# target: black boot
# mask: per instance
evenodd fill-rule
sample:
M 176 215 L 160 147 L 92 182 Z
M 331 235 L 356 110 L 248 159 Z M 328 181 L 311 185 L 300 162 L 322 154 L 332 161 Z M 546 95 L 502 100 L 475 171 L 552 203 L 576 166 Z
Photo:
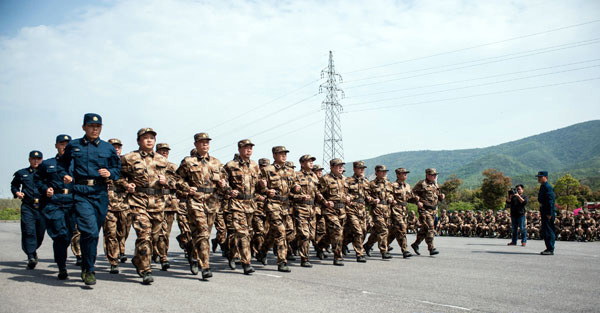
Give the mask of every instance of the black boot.
M 340 260 L 334 259 L 333 264 L 337 266 L 344 266 L 344 264 L 343 260 Z
M 382 255 L 382 259 L 391 259 L 392 257 L 388 252 L 384 252 Z
M 121 254 L 120 253 L 119 258 L 120 263 L 125 263 L 127 260 L 127 256 L 125 254 Z
M 109 273 L 112 274 L 119 274 L 119 269 L 118 265 L 112 265 L 111 264 Z
M 143 276 L 142 284 L 147 285 L 149 285 L 154 282 L 153 276 L 152 276 L 151 272 L 147 271 L 149 272 L 144 273 Z
M 194 261 L 190 263 L 190 270 L 193 275 L 198 275 L 199 271 L 199 263 L 196 261 Z
M 167 271 L 170 267 L 170 263 L 167 261 L 163 262 L 161 262 L 161 270 L 163 271 Z
M 254 268 L 250 265 L 252 264 L 242 264 L 243 270 L 245 275 L 249 275 L 254 272 L 255 272 Z
M 312 264 L 307 260 L 305 261 L 301 261 L 301 267 L 312 268 Z
M 82 260 L 81 256 L 76 256 L 76 261 L 75 265 L 77 266 L 81 266 L 82 264 Z
M 366 263 L 367 261 L 365 257 L 366 256 L 361 256 L 357 257 L 357 262 L 362 263 Z
M 212 273 L 210 268 L 207 268 L 202 270 L 202 279 L 207 279 L 213 277 Z
M 412 255 L 409 251 L 405 251 L 404 253 L 403 251 L 403 258 L 408 258 L 412 256 Z
M 434 248 L 429 251 L 430 252 L 430 256 L 436 255 L 439 254 L 439 250 L 438 252 L 437 249 Z
M 278 271 L 283 272 L 291 272 L 291 271 L 287 265 L 287 263 L 283 262 L 279 264 L 278 265 Z
M 211 240 L 212 248 L 212 252 L 215 253 L 217 249 L 218 244 L 216 238 L 214 238 Z
M 365 251 L 366 255 L 370 257 L 372 255 L 370 254 L 372 247 L 370 246 L 365 244 L 364 246 L 363 244 L 363 248 Z
M 420 255 L 419 250 L 419 246 L 414 243 L 412 244 L 411 245 L 411 246 L 413 249 L 416 255 Z
M 60 269 L 58 275 L 58 279 L 61 280 L 66 280 L 68 278 L 68 274 L 66 269 Z

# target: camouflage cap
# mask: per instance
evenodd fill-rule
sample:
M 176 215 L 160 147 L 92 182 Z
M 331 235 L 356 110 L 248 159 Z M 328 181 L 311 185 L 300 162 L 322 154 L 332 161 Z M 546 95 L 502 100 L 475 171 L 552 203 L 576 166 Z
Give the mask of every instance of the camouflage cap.
M 148 133 L 152 133 L 155 137 L 157 134 L 152 128 L 141 128 L 137 133 L 137 137 L 138 139 L 142 136 Z
M 250 146 L 254 146 L 254 144 L 248 139 L 243 139 L 238 142 L 238 148 L 239 148 L 250 145 Z
M 330 166 L 343 165 L 346 163 L 342 161 L 344 160 L 337 158 L 333 158 L 335 159 L 330 160 Z
M 295 168 L 295 166 L 294 162 L 290 161 L 286 161 L 285 164 L 286 168 L 287 167 Z
M 425 171 L 427 175 L 437 175 L 438 173 L 436 169 L 434 168 L 427 168 Z
M 301 156 L 299 160 L 300 162 L 304 162 L 310 160 L 314 162 L 316 159 L 316 157 L 314 157 L 309 154 L 304 154 L 306 155 Z
M 30 152 L 29 155 L 30 158 L 38 158 L 42 159 L 43 157 L 43 155 L 41 151 L 37 150 L 34 150 Z
M 113 145 L 121 145 L 122 147 L 122 143 L 121 140 L 120 140 L 116 138 L 112 138 L 108 140 L 108 144 L 109 143 Z
M 383 171 L 387 172 L 388 171 L 385 165 L 377 165 L 376 167 L 375 165 L 375 169 L 376 173 L 378 171 Z
M 61 134 L 56 137 L 56 143 L 64 142 L 67 141 L 71 141 L 71 136 L 65 134 Z
M 314 166 L 313 164 L 312 171 L 320 171 L 324 169 L 324 168 L 317 164 L 315 164 Z
M 395 171 L 396 174 L 409 173 L 411 172 L 409 171 L 404 168 L 397 168 Z
M 156 145 L 156 151 L 163 149 L 171 150 L 168 144 L 166 143 L 160 143 Z
M 356 161 L 354 162 L 353 163 L 353 168 L 367 168 L 367 167 L 364 162 L 365 161 Z
M 194 135 L 194 141 L 207 140 L 212 140 L 207 133 L 202 132 Z
M 272 152 L 273 154 L 282 152 L 289 153 L 289 149 L 288 151 L 284 146 L 275 146 L 272 148 Z
M 270 164 L 270 160 L 267 158 L 262 158 L 258 160 L 258 162 L 259 166 L 268 166 Z

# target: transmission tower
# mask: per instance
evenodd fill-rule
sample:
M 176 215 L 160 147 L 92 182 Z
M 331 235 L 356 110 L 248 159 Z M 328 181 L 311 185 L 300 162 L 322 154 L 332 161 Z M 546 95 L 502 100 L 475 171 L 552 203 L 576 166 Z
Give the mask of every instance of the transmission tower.
M 324 146 L 323 147 L 323 163 L 327 163 L 334 158 L 343 158 L 343 150 L 342 133 L 340 119 L 340 115 L 343 109 L 338 99 L 338 92 L 341 98 L 344 98 L 344 92 L 336 85 L 342 81 L 342 77 L 335 72 L 332 52 L 330 50 L 328 66 L 321 71 L 321 78 L 327 78 L 326 82 L 320 85 L 319 89 L 319 93 L 326 92 L 326 96 L 322 103 L 322 107 L 325 111 Z

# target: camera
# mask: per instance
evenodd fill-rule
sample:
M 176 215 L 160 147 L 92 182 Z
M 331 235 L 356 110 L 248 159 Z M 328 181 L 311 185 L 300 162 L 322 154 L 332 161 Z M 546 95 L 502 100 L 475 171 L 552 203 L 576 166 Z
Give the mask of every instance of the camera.
M 513 189 L 509 189 L 508 194 L 510 195 L 514 195 L 518 193 L 518 192 L 517 188 L 511 188 Z

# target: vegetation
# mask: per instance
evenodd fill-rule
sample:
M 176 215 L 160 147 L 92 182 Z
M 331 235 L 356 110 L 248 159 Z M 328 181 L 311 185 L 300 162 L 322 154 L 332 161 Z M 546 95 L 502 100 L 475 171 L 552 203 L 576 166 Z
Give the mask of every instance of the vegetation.
M 0 220 L 20 220 L 20 209 L 21 201 L 17 199 L 0 199 Z

